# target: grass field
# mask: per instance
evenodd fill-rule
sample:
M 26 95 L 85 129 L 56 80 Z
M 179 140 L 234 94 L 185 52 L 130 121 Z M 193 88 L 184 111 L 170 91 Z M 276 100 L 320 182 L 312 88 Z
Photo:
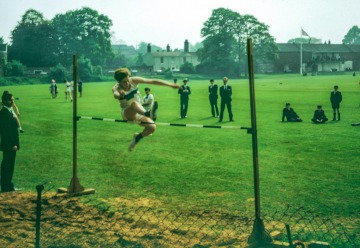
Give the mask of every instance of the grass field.
M 337 215 L 342 217 L 359 216 L 360 184 L 359 127 L 352 127 L 351 123 L 360 121 L 360 94 L 359 79 L 348 75 L 302 77 L 295 75 L 260 75 L 255 77 L 256 105 L 259 151 L 261 208 L 271 210 L 284 208 L 287 204 L 304 206 L 329 215 Z M 120 123 L 80 120 L 78 124 L 78 176 L 84 188 L 95 188 L 94 199 L 119 197 L 131 199 L 145 198 L 160 201 L 164 207 L 182 209 L 225 209 L 229 211 L 252 209 L 254 204 L 251 136 L 241 129 L 210 129 L 158 126 L 154 135 L 141 141 L 134 152 L 128 153 L 127 148 L 134 132 L 142 130 L 139 126 Z M 72 103 L 65 101 L 63 85 L 59 85 L 60 93 L 57 99 L 50 99 L 48 85 L 2 86 L 0 91 L 8 90 L 20 99 L 16 100 L 21 113 L 20 117 L 25 133 L 21 135 L 21 149 L 18 153 L 14 177 L 15 186 L 33 192 L 37 184 L 48 182 L 47 188 L 68 187 L 72 176 Z M 208 80 L 189 81 L 192 92 L 189 104 L 188 118 L 179 120 L 179 97 L 176 90 L 166 87 L 152 86 L 152 92 L 159 103 L 158 122 L 219 125 L 216 118 L 211 117 L 207 92 Z M 120 119 L 119 103 L 112 98 L 111 88 L 115 82 L 103 83 L 84 83 L 83 97 L 78 99 L 78 115 Z M 235 122 L 227 122 L 228 118 L 225 112 L 223 125 L 251 127 L 248 79 L 230 79 L 229 84 L 233 86 L 233 110 Z M 336 83 L 344 97 L 341 105 L 342 121 L 330 121 L 324 125 L 313 125 L 310 121 L 317 104 L 322 104 L 328 118 L 332 120 L 332 111 L 329 99 L 331 90 Z M 281 123 L 282 107 L 288 101 L 305 122 L 299 123 Z M 143 95 L 145 85 L 141 85 L 140 90 Z M 221 79 L 215 79 L 218 85 L 222 84 Z

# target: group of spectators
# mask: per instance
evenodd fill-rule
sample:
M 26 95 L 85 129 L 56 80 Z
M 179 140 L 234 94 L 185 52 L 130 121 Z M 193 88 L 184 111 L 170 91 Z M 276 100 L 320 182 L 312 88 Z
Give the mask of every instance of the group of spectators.
M 338 120 L 340 120 L 341 115 L 340 114 L 340 104 L 342 100 L 342 95 L 337 85 L 335 85 L 333 90 L 330 94 L 330 100 L 333 111 L 333 121 Z M 286 103 L 284 110 L 283 108 L 282 117 L 282 122 L 286 121 L 285 120 L 285 119 L 289 122 L 301 122 L 303 121 L 290 105 L 290 103 Z M 325 112 L 322 108 L 322 105 L 317 105 L 317 109 L 314 112 L 313 118 L 310 120 L 315 124 L 327 123 L 328 119 L 325 114 Z
M 64 90 L 65 95 L 65 99 L 67 102 L 68 98 L 69 98 L 72 103 L 72 99 L 74 88 L 74 83 L 73 81 L 69 82 L 68 80 L 64 80 L 65 88 L 65 92 Z M 53 79 L 52 78 L 51 83 L 49 89 L 52 97 L 53 99 L 57 98 L 57 97 L 59 90 L 55 80 Z M 82 97 L 82 85 L 83 83 L 80 79 L 78 82 L 78 88 L 79 96 Z
M 134 134 L 129 146 L 128 150 L 132 152 L 141 139 L 150 135 L 156 130 L 155 120 L 158 104 L 148 87 L 145 88 L 145 96 L 141 99 L 137 84 L 149 84 L 154 85 L 167 86 L 177 90 L 180 95 L 180 118 L 186 118 L 189 98 L 191 91 L 188 85 L 188 79 L 184 79 L 182 86 L 176 84 L 175 79 L 173 84 L 163 80 L 138 77 L 131 77 L 130 71 L 126 68 L 120 68 L 115 71 L 114 76 L 116 83 L 112 89 L 113 95 L 119 102 L 123 119 L 130 123 L 136 123 L 145 128 L 142 132 Z M 14 96 L 9 91 L 4 91 L 2 97 L 2 103 L 0 113 L 0 129 L 1 143 L 0 147 L 3 152 L 3 156 L 1 166 L 1 192 L 10 192 L 15 190 L 12 180 L 14 169 L 16 153 L 20 148 L 19 137 L 19 132 L 25 132 L 21 127 L 19 117 L 20 113 L 16 105 Z M 224 77 L 222 86 L 220 87 L 219 92 L 221 98 L 220 113 L 217 105 L 218 95 L 218 87 L 211 78 L 208 90 L 211 113 L 213 117 L 219 118 L 219 122 L 223 121 L 225 107 L 228 109 L 229 121 L 234 121 L 232 111 L 231 100 L 232 102 L 232 89 L 228 82 L 228 78 Z M 340 104 L 342 100 L 342 95 L 337 84 L 330 95 L 330 100 L 333 111 L 333 120 L 340 120 Z M 303 121 L 290 105 L 290 103 L 286 103 L 282 116 L 282 121 L 295 122 L 301 122 Z M 328 119 L 321 105 L 318 105 L 311 120 L 315 124 L 325 123 Z M 65 100 L 69 97 L 72 102 L 73 84 L 64 79 L 65 87 Z M 51 80 L 50 91 L 53 98 L 57 98 L 58 90 L 55 80 Z M 78 81 L 78 87 L 81 98 L 82 95 L 82 82 Z
M 218 85 L 214 83 L 214 79 L 210 79 L 210 84 L 208 88 L 210 107 L 212 116 L 219 118 L 219 122 L 222 122 L 223 120 L 225 108 L 227 109 L 229 117 L 229 121 L 232 122 L 234 121 L 233 117 L 232 108 L 232 87 L 228 83 L 229 79 L 225 76 L 223 79 L 223 85 L 218 89 Z M 178 94 L 180 94 L 180 118 L 187 118 L 187 112 L 188 106 L 189 96 L 191 93 L 190 87 L 187 85 L 188 81 L 187 79 L 183 79 L 183 84 L 178 90 Z M 218 91 L 220 95 L 221 100 L 220 107 L 220 114 L 219 111 L 217 102 L 218 100 Z

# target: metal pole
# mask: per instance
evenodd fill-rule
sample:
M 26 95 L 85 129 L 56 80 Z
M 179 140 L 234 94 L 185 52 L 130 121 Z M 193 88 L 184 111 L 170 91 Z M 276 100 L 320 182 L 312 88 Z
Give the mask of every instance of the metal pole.
M 35 248 L 40 248 L 40 230 L 41 212 L 41 193 L 43 189 L 44 191 L 44 186 L 42 185 L 38 185 L 36 186 L 37 194 L 37 198 L 36 215 L 36 233 L 35 244 Z
M 271 244 L 272 240 L 271 236 L 269 234 L 265 229 L 263 222 L 260 217 L 260 186 L 259 177 L 258 154 L 257 132 L 256 113 L 255 98 L 254 79 L 253 60 L 253 56 L 252 39 L 248 37 L 247 42 L 248 68 L 249 72 L 250 103 L 251 111 L 251 129 L 247 132 L 252 134 L 252 140 L 253 162 L 254 190 L 255 200 L 255 217 L 253 229 L 248 241 L 250 245 L 255 247 L 259 245 L 264 245 Z
M 77 114 L 77 93 L 78 81 L 77 58 L 77 54 L 73 55 L 73 86 L 74 88 L 72 93 L 73 101 L 73 176 L 71 180 L 70 185 L 68 188 L 59 188 L 58 191 L 60 193 L 66 193 L 79 195 L 86 194 L 91 194 L 95 193 L 95 189 L 90 189 L 84 190 L 84 187 L 81 186 L 79 180 L 77 176 L 77 123 L 78 119 Z
M 84 190 L 84 187 L 81 186 L 79 180 L 77 176 L 77 83 L 78 79 L 77 62 L 77 54 L 73 55 L 73 89 L 74 87 L 72 98 L 73 96 L 73 177 L 71 181 L 70 185 L 68 189 L 68 193 L 75 193 L 80 192 Z
M 301 40 L 300 47 L 300 75 L 304 74 L 303 73 L 302 57 L 302 42 Z
M 73 57 L 73 87 L 74 89 L 72 93 L 73 95 L 73 142 L 73 177 L 76 178 L 77 178 L 77 122 L 76 118 L 77 114 L 77 57 L 75 54 Z
M 248 52 L 249 78 L 250 100 L 251 122 L 252 145 L 253 157 L 253 168 L 254 184 L 255 206 L 255 217 L 260 219 L 260 196 L 259 177 L 258 154 L 257 132 L 256 111 L 255 101 L 254 78 L 253 63 L 253 59 L 252 40 L 248 38 Z

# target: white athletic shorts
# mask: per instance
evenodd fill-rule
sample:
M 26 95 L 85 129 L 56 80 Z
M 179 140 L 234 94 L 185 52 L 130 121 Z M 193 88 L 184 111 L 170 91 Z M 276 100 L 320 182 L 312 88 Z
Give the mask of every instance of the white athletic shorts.
M 141 119 L 143 116 L 144 115 L 136 114 L 136 119 L 131 121 L 129 121 L 126 117 L 124 113 L 125 109 L 121 109 L 121 113 L 123 120 L 125 120 L 128 122 L 126 123 L 135 124 L 141 124 Z

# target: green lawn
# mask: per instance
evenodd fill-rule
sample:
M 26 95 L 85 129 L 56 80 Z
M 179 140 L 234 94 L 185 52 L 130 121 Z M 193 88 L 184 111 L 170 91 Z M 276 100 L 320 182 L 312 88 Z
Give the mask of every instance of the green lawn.
M 261 201 L 261 208 L 270 210 L 283 209 L 288 204 L 302 206 L 333 215 L 348 217 L 358 213 L 360 196 L 360 172 L 359 139 L 360 127 L 352 127 L 351 123 L 360 121 L 360 95 L 359 78 L 347 74 L 330 76 L 260 75 L 255 77 L 256 106 L 258 134 Z M 251 136 L 241 129 L 213 129 L 165 126 L 159 126 L 153 136 L 143 139 L 134 152 L 130 153 L 126 149 L 134 133 L 142 129 L 136 125 L 100 121 L 80 120 L 78 124 L 78 176 L 84 188 L 96 188 L 93 199 L 118 197 L 131 199 L 144 198 L 160 200 L 164 207 L 186 209 L 224 209 L 231 210 L 253 209 L 253 173 Z M 14 178 L 15 185 L 27 191 L 34 191 L 37 184 L 51 182 L 44 188 L 54 190 L 60 187 L 68 187 L 72 176 L 72 104 L 63 97 L 64 85 L 59 85 L 60 93 L 57 99 L 50 99 L 48 85 L 33 85 L 0 87 L 2 91 L 7 89 L 20 99 L 16 100 L 21 113 L 20 117 L 25 133 L 21 134 L 21 149 L 18 153 Z M 187 119 L 179 119 L 179 97 L 176 90 L 167 87 L 151 86 L 152 92 L 159 103 L 158 122 L 218 125 L 217 119 L 211 117 L 207 92 L 208 80 L 189 81 L 192 92 Z M 112 98 L 111 88 L 115 82 L 103 83 L 84 83 L 83 97 L 78 99 L 78 115 L 120 119 L 119 103 Z M 229 123 L 226 111 L 222 125 L 251 127 L 248 79 L 230 79 L 229 84 L 233 86 L 233 108 L 235 123 Z M 342 121 L 330 121 L 324 125 L 313 125 L 310 121 L 317 104 L 322 104 L 328 118 L 332 120 L 332 111 L 329 99 L 331 90 L 336 83 L 344 97 L 341 105 Z M 290 102 L 295 111 L 303 118 L 304 123 L 281 123 L 281 114 L 286 102 Z M 218 86 L 222 84 L 221 79 L 215 79 Z M 142 95 L 145 85 L 140 85 Z

